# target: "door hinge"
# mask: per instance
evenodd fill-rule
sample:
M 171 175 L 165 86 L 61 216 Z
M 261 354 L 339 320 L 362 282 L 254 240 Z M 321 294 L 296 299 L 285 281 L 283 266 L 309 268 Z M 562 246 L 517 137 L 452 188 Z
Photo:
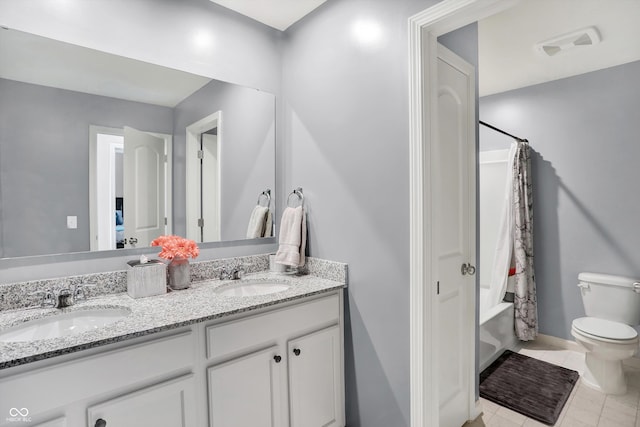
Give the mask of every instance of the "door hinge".
M 197 153 L 197 158 L 199 159 L 203 159 L 204 157 L 204 151 L 202 150 L 198 150 Z
M 168 156 L 166 153 L 164 156 L 164 162 L 167 163 L 168 163 Z
M 440 293 L 440 283 L 441 282 L 437 281 L 437 295 L 441 294 Z
M 168 225 L 168 219 L 166 216 L 164 219 L 164 224 L 165 226 Z
M 197 222 L 197 226 L 200 228 L 203 228 L 204 226 L 204 220 L 203 218 L 199 218 Z

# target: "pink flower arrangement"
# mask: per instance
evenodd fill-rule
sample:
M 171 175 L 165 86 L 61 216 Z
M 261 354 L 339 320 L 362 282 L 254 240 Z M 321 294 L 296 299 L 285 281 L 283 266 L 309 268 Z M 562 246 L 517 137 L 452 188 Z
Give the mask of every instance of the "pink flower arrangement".
M 195 241 L 174 235 L 167 235 L 165 236 L 160 236 L 151 242 L 151 246 L 160 246 L 163 250 L 157 255 L 160 257 L 169 260 L 176 258 L 196 258 L 199 254 L 199 249 Z

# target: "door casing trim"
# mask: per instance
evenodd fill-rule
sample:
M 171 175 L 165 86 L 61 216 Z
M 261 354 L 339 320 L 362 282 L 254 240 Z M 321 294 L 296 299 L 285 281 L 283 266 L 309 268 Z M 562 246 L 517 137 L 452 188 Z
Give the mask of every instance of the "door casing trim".
M 437 324 L 433 308 L 435 303 L 432 238 L 433 234 L 431 184 L 432 179 L 430 161 L 432 145 L 437 135 L 437 37 L 441 35 L 512 7 L 520 0 L 445 0 L 409 18 L 408 28 L 409 48 L 409 86 L 410 192 L 410 427 L 437 427 L 439 422 L 438 403 L 437 363 L 434 342 L 437 332 Z M 470 414 L 477 413 L 477 405 L 471 404 Z

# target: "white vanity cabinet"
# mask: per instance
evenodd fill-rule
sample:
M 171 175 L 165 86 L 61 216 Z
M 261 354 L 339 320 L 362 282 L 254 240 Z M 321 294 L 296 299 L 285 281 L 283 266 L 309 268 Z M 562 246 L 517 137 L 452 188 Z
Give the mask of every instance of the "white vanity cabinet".
M 23 425 L 7 415 L 28 412 L 28 425 L 43 427 L 205 427 L 344 427 L 344 386 L 342 292 L 334 291 L 197 324 L 35 362 L 0 370 L 0 427 Z
M 134 344 L 119 343 L 106 350 L 98 348 L 90 349 L 87 356 L 75 353 L 0 371 L 0 426 L 14 426 L 20 423 L 4 415 L 12 413 L 12 407 L 28 413 L 28 418 L 35 426 L 76 427 L 83 426 L 94 427 L 99 418 L 106 420 L 109 426 L 135 426 L 148 425 L 174 427 L 190 426 L 197 427 L 192 417 L 196 410 L 193 397 L 195 391 L 192 372 L 195 356 L 195 337 L 190 327 L 156 337 L 148 336 Z M 139 419 L 152 419 L 159 414 L 165 415 L 163 422 L 148 424 Z M 180 413 L 184 413 L 184 422 L 176 423 L 172 422 Z
M 216 324 L 206 327 L 207 345 L 207 356 L 212 362 L 207 371 L 210 427 L 317 427 L 344 427 L 344 379 L 342 335 L 342 302 L 338 293 L 278 310 L 221 324 Z

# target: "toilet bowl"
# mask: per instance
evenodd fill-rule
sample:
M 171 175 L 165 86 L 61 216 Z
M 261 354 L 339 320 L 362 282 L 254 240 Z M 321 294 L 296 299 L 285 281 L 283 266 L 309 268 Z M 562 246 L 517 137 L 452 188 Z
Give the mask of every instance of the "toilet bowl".
M 625 394 L 627 390 L 626 382 L 622 362 L 635 354 L 638 348 L 639 340 L 636 330 L 628 325 L 618 322 L 592 317 L 585 317 L 573 320 L 571 333 L 577 344 L 585 350 L 585 371 L 583 375 L 583 381 L 587 386 L 608 394 Z
M 586 317 L 575 319 L 572 323 L 571 333 L 577 343 L 585 352 L 585 371 L 583 375 L 583 381 L 586 385 L 608 394 L 625 394 L 627 389 L 623 366 L 623 361 L 633 356 L 638 351 L 639 339 L 637 331 L 632 327 L 640 324 L 640 281 L 631 278 L 597 273 L 579 273 L 578 283 L 585 311 Z

